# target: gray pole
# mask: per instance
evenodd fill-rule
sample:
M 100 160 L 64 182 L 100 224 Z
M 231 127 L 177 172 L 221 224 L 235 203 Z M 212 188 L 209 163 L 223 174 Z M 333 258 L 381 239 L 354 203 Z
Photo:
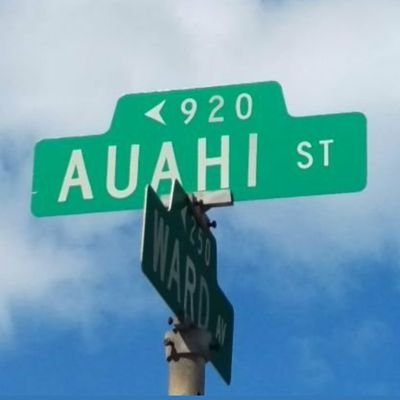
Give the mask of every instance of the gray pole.
M 211 337 L 210 333 L 202 329 L 196 328 L 191 324 L 180 323 L 177 319 L 169 321 L 174 324 L 173 330 L 166 333 L 164 340 L 166 357 L 169 367 L 169 376 L 168 395 L 204 395 L 205 387 L 205 365 L 210 356 L 210 349 Z
M 174 325 L 173 329 L 165 334 L 164 340 L 166 359 L 169 366 L 169 374 L 168 395 L 204 395 L 205 389 L 205 365 L 210 359 L 210 349 L 212 346 L 212 336 L 208 331 L 195 327 L 191 321 L 183 320 L 176 318 L 169 318 L 169 324 Z M 213 206 L 233 205 L 233 198 L 230 191 L 220 191 L 211 197 L 203 194 L 203 198 L 198 199 L 193 194 L 190 199 L 193 207 L 193 214 L 199 225 L 207 232 L 211 227 L 216 228 L 216 221 L 210 221 L 205 212 Z

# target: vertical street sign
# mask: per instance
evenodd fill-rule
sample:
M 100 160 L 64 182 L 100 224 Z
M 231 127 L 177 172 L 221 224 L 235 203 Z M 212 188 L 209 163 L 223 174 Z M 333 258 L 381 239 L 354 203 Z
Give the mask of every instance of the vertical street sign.
M 295 117 L 289 115 L 280 85 L 274 81 L 223 86 L 126 95 L 119 99 L 110 128 L 105 134 L 41 140 L 35 147 L 32 198 L 32 211 L 37 216 L 63 215 L 142 208 L 145 187 L 149 182 L 159 195 L 169 193 L 173 179 L 179 179 L 188 193 L 229 189 L 233 192 L 236 201 L 353 192 L 362 190 L 366 186 L 367 168 L 366 117 L 358 112 L 327 115 Z
M 226 382 L 230 384 L 231 376 L 234 312 L 233 307 L 220 288 L 217 281 L 217 259 L 216 240 L 210 231 L 202 228 L 197 222 L 193 214 L 191 201 L 176 180 L 173 187 L 170 205 L 168 211 L 150 185 L 146 188 L 141 261 L 143 271 L 158 292 L 177 316 L 190 319 L 196 327 L 204 329 L 211 333 L 215 347 L 211 354 L 211 362 Z

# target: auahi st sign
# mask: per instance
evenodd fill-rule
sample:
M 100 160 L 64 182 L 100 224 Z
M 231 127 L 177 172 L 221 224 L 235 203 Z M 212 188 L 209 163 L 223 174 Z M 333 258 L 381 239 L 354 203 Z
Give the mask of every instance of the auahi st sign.
M 161 296 L 178 317 L 188 319 L 198 327 L 210 331 L 214 344 L 211 354 L 211 362 L 227 383 L 231 381 L 231 371 L 234 315 L 233 307 L 220 288 L 217 281 L 217 255 L 216 240 L 210 231 L 203 228 L 196 222 L 189 199 L 177 181 L 175 181 L 168 211 L 150 185 L 146 188 L 141 261 L 142 270 Z
M 280 85 L 274 82 L 247 84 L 127 95 L 119 99 L 109 131 L 100 135 L 42 140 L 36 145 L 32 195 L 32 211 L 36 216 L 59 215 L 142 208 L 145 186 L 150 183 L 159 195 L 169 193 L 173 179 L 179 179 L 187 192 L 210 190 L 231 189 L 237 201 L 360 191 L 366 186 L 366 120 L 362 113 L 349 113 L 315 116 L 293 117 L 288 114 Z

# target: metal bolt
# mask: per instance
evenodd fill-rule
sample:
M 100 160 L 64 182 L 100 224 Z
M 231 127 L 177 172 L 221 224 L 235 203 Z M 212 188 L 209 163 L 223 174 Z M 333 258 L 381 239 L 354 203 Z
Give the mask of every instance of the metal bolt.
M 217 222 L 214 220 L 207 223 L 208 227 L 211 227 L 215 229 L 217 226 Z
M 203 200 L 201 198 L 200 200 L 194 199 L 193 204 L 195 206 L 201 208 L 204 206 Z

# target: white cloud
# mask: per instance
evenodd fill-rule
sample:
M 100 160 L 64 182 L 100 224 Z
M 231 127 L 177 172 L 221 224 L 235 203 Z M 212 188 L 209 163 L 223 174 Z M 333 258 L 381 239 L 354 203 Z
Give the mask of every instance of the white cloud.
M 11 159 L 11 170 L 0 168 L 1 199 L 9 198 L 2 206 L 0 233 L 2 270 L 4 291 L 0 291 L 0 332 L 12 332 L 12 303 L 19 301 L 44 304 L 57 315 L 65 315 L 60 305 L 64 302 L 72 315 L 91 315 L 97 308 L 106 307 L 106 301 L 94 302 L 98 286 L 113 275 L 120 285 L 126 276 L 116 267 L 101 273 L 94 264 L 97 255 L 91 249 L 95 238 L 101 242 L 123 230 L 131 216 L 123 214 L 35 221 L 29 214 L 31 159 L 25 146 L 38 138 L 100 133 L 108 129 L 116 101 L 124 93 L 173 88 L 276 79 L 282 84 L 290 113 L 296 115 L 356 111 L 363 111 L 368 116 L 369 172 L 368 188 L 360 194 L 291 200 L 279 200 L 240 205 L 219 215 L 228 215 L 232 222 L 224 219 L 225 228 L 219 228 L 223 253 L 228 254 L 236 241 L 243 236 L 250 249 L 241 253 L 241 263 L 256 269 L 247 279 L 270 278 L 300 295 L 297 285 L 301 282 L 304 297 L 317 286 L 330 293 L 337 294 L 355 284 L 350 277 L 352 265 L 366 259 L 379 261 L 388 241 L 397 245 L 400 241 L 398 202 L 399 192 L 396 175 L 400 167 L 397 151 L 399 140 L 397 118 L 400 101 L 400 82 L 397 78 L 400 58 L 398 42 L 399 32 L 400 3 L 396 1 L 316 1 L 304 2 L 212 1 L 80 2 L 19 1 L 0 6 L 0 54 L 0 126 L 1 144 L 12 143 L 16 148 L 17 163 L 7 149 L 1 152 L 0 163 Z M 261 254 L 264 260 L 267 252 L 275 260 L 273 266 L 266 266 L 256 258 Z M 123 243 L 114 243 L 111 251 L 121 251 Z M 46 300 L 55 293 L 59 293 L 58 300 L 50 303 Z M 69 289 L 59 291 L 60 285 Z
M 31 215 L 29 207 L 30 197 L 31 163 L 24 160 L 10 171 L 0 164 L 1 193 L 0 226 L 0 345 L 10 345 L 18 334 L 14 328 L 20 314 L 28 318 L 55 322 L 60 326 L 75 326 L 87 337 L 92 337 L 92 333 L 97 324 L 111 315 L 115 318 L 134 318 L 141 314 L 154 312 L 152 305 L 156 300 L 141 275 L 140 267 L 136 256 L 139 252 L 139 240 L 141 220 L 138 213 L 107 214 L 71 217 L 67 220 L 62 218 L 36 219 Z M 18 156 L 19 151 L 14 149 L 14 154 Z M 0 141 L 4 146 L 6 141 Z
M 357 392 L 366 395 L 388 393 L 396 393 L 394 383 L 389 380 L 384 383 L 379 379 L 379 374 L 361 385 L 355 382 L 351 376 L 345 376 L 343 370 L 338 369 L 337 363 L 345 363 L 353 373 L 362 375 L 365 371 L 365 366 L 372 362 L 378 363 L 387 357 L 387 353 L 393 352 L 394 335 L 393 329 L 383 321 L 369 316 L 362 318 L 354 315 L 343 323 L 339 323 L 334 318 L 330 321 L 331 326 L 321 332 L 314 331 L 308 336 L 298 336 L 294 333 L 290 343 L 296 356 L 293 366 L 296 372 L 293 377 L 307 386 L 312 393 L 318 392 L 321 388 L 326 391 L 326 387 L 341 385 L 341 390 L 348 392 Z M 329 316 L 329 309 L 324 310 Z M 342 355 L 338 360 L 337 354 Z

